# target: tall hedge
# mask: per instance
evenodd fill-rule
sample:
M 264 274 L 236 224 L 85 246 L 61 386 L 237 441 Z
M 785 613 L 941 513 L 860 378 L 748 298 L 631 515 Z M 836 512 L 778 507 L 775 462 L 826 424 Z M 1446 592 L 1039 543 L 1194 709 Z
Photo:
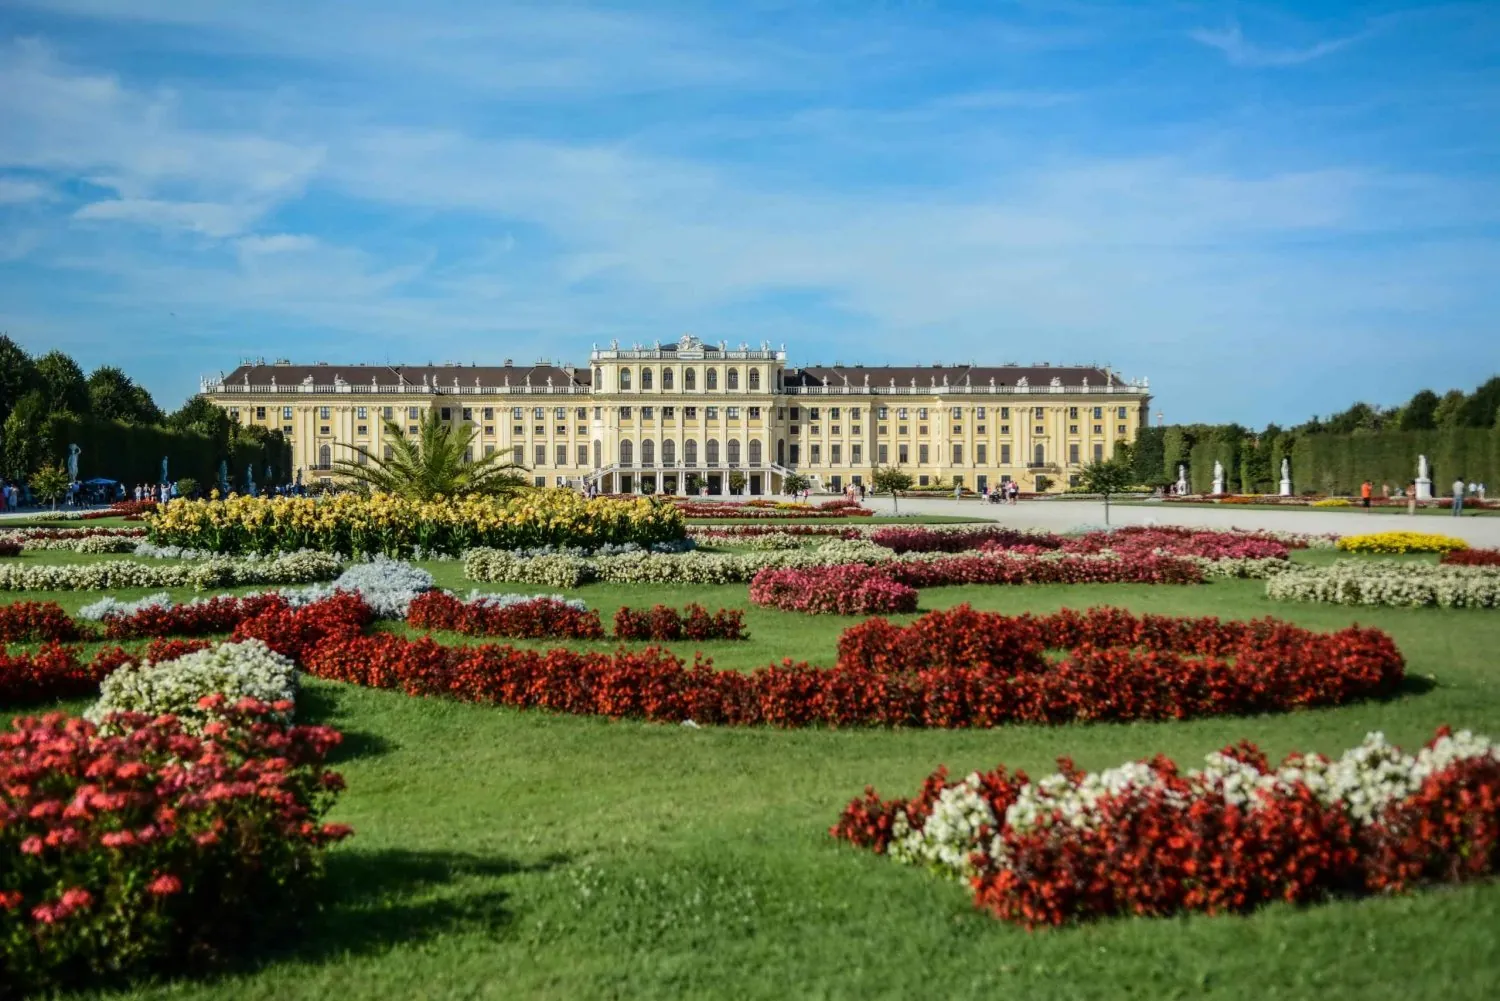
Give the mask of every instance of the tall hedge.
M 1469 482 L 1481 482 L 1500 492 L 1500 429 L 1451 427 L 1438 429 L 1368 433 L 1299 435 L 1291 452 L 1294 491 L 1300 493 L 1354 494 L 1365 479 L 1371 480 L 1379 494 L 1382 484 L 1403 488 L 1417 477 L 1418 455 L 1427 455 L 1435 493 L 1446 496 L 1454 479 L 1460 476 Z
M 225 447 L 208 435 L 156 426 L 129 424 L 105 419 L 59 414 L 48 419 L 44 433 L 43 450 L 52 462 L 65 462 L 70 443 L 80 446 L 79 475 L 82 480 L 103 477 L 128 484 L 159 482 L 163 455 L 168 458 L 168 474 L 173 481 L 189 476 L 205 486 L 218 482 L 219 463 L 227 460 L 232 484 L 242 485 L 246 464 L 253 463 L 257 483 L 265 483 L 265 468 L 273 467 L 273 482 L 289 479 L 290 453 L 286 446 L 264 445 L 249 439 L 238 439 Z

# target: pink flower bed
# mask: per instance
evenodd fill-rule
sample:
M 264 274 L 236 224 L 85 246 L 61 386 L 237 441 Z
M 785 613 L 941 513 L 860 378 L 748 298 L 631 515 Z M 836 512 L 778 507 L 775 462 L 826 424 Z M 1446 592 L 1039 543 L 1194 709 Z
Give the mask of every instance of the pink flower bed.
M 914 588 L 894 581 L 880 568 L 857 564 L 798 569 L 767 569 L 757 574 L 750 584 L 750 599 L 758 605 L 813 614 L 842 614 L 847 615 L 909 612 L 917 610 L 917 593 Z

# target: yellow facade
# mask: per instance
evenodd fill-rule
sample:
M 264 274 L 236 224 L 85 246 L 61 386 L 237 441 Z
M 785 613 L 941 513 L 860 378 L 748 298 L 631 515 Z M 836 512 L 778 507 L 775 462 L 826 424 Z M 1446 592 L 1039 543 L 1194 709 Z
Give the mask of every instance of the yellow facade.
M 292 443 L 294 463 L 306 479 L 330 481 L 333 461 L 354 456 L 351 444 L 385 455 L 388 419 L 411 435 L 424 411 L 476 427 L 475 456 L 498 450 L 527 467 L 538 485 L 597 485 L 601 491 L 764 494 L 781 492 L 783 477 L 794 471 L 810 477 L 816 489 L 836 491 L 851 483 L 869 483 L 876 465 L 896 465 L 911 473 L 918 486 L 963 486 L 974 491 L 1014 479 L 1031 492 L 1044 477 L 1051 491 L 1065 490 L 1087 462 L 1112 455 L 1118 442 L 1131 442 L 1148 414 L 1148 382 L 1126 382 L 1107 369 L 968 365 L 787 367 L 784 349 L 714 346 L 686 336 L 668 346 L 594 348 L 587 368 L 543 363 L 533 366 L 424 366 L 418 367 L 249 364 L 202 384 L 202 392 L 239 422 L 282 430 Z

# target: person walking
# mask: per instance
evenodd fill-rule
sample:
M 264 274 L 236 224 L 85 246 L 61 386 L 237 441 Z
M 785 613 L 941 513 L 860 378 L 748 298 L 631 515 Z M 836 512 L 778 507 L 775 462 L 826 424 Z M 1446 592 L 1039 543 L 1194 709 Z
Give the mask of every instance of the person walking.
M 1405 491 L 1405 495 L 1407 502 L 1407 511 L 1408 515 L 1414 516 L 1416 512 L 1416 483 L 1411 481 Z
M 956 483 L 954 487 L 954 500 L 960 500 L 962 495 L 962 486 Z
M 1372 489 L 1372 485 L 1369 480 L 1365 480 L 1361 486 L 1361 494 L 1362 506 L 1368 511 L 1371 507 Z
M 1460 475 L 1453 483 L 1452 515 L 1457 518 L 1462 514 L 1464 494 L 1466 483 Z

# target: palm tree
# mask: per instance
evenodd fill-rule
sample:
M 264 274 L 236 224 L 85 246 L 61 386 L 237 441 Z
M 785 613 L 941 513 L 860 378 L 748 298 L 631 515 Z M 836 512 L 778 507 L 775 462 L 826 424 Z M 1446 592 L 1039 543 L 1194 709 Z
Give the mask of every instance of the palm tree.
M 391 457 L 382 459 L 362 446 L 343 444 L 357 454 L 354 459 L 340 459 L 333 464 L 335 472 L 378 491 L 424 500 L 439 496 L 456 496 L 470 494 L 503 495 L 523 489 L 528 485 L 520 472 L 526 468 L 513 462 L 502 462 L 502 453 L 491 453 L 477 459 L 470 458 L 477 432 L 472 424 L 452 424 L 441 421 L 436 413 L 429 412 L 420 418 L 419 433 L 414 439 L 405 435 L 400 425 L 388 420 L 384 422 L 386 439 L 391 449 Z

